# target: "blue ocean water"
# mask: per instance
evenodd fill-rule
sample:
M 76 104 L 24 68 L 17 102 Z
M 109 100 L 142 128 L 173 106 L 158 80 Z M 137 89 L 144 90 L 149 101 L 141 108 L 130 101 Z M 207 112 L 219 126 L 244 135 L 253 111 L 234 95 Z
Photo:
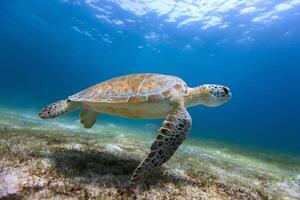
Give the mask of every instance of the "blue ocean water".
M 37 112 L 45 105 L 66 97 L 99 82 L 124 74 L 151 72 L 176 75 L 186 81 L 190 87 L 206 83 L 214 83 L 226 85 L 231 89 L 233 96 L 230 102 L 219 107 L 211 108 L 201 106 L 189 108 L 193 121 L 193 127 L 188 139 L 208 139 L 296 154 L 300 154 L 300 93 L 300 56 L 300 0 L 266 1 L 188 1 L 162 1 L 82 0 L 45 1 L 39 0 L 1 0 L 0 5 L 0 107 L 15 108 Z M 144 124 L 147 120 L 130 120 L 100 115 L 100 120 L 113 120 L 121 123 Z M 160 120 L 156 120 L 152 123 L 160 124 Z

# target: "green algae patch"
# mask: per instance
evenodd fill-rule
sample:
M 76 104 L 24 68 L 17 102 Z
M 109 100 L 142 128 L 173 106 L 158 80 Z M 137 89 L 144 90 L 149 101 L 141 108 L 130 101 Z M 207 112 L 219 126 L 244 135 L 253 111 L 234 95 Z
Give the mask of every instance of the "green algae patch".
M 69 120 L 58 120 L 47 122 L 38 119 L 29 115 L 25 116 L 14 113 L 5 113 L 0 119 L 0 198 L 49 199 L 297 199 L 300 192 L 299 186 L 300 180 L 300 162 L 299 158 L 282 155 L 271 154 L 263 151 L 249 149 L 222 144 L 202 141 L 186 141 L 169 161 L 143 182 L 136 185 L 129 185 L 128 181 L 134 170 L 146 154 L 153 140 L 153 133 L 147 133 L 148 129 L 112 124 L 97 125 L 92 129 L 85 130 L 76 123 Z

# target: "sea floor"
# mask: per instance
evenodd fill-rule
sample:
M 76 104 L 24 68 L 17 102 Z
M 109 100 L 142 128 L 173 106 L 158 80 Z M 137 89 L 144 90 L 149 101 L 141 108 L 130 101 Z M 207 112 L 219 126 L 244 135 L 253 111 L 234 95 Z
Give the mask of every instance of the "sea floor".
M 72 121 L 64 119 L 59 119 L 45 121 L 38 119 L 35 114 L 23 114 L 19 112 L 0 109 L 0 199 L 153 199 L 157 200 L 162 199 L 300 199 L 300 158 L 261 150 L 235 146 L 212 141 L 208 141 L 187 139 L 170 160 L 144 182 L 134 186 L 127 184 L 132 172 L 147 153 L 155 135 L 154 126 L 148 123 L 144 128 L 127 126 L 110 123 L 99 123 L 91 129 L 82 129 L 78 121 Z

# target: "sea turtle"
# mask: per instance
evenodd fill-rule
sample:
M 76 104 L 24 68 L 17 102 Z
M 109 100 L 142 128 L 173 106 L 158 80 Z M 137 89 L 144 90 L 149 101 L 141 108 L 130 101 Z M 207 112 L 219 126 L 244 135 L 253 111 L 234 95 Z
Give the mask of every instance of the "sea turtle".
M 144 160 L 138 166 L 135 170 L 131 178 L 131 182 L 135 182 L 141 180 L 159 166 L 168 161 L 186 137 L 191 128 L 192 120 L 186 108 L 197 105 L 203 105 L 211 107 L 220 105 L 230 100 L 231 94 L 229 88 L 220 85 L 210 84 L 206 84 L 192 88 L 188 87 L 184 81 L 177 77 L 168 75 L 146 73 L 144 74 L 135 74 L 118 77 L 100 83 L 69 97 L 65 100 L 58 101 L 47 106 L 39 112 L 39 116 L 43 119 L 53 118 L 66 113 L 81 109 L 80 117 L 80 121 L 85 128 L 90 128 L 95 124 L 97 116 L 102 113 L 132 118 L 164 118 L 163 126 L 159 129 L 154 142 L 150 147 L 150 151 Z

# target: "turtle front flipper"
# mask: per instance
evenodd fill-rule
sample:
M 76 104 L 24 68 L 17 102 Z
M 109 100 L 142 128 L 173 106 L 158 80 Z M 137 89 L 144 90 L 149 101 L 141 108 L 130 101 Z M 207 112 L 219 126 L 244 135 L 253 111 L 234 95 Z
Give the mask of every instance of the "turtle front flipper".
M 61 100 L 59 101 L 46 106 L 38 113 L 39 117 L 43 119 L 47 119 L 54 118 L 63 114 L 68 113 L 74 111 L 79 108 L 80 108 L 80 106 L 77 102 L 73 102 L 67 99 L 68 100 Z
M 158 131 L 155 142 L 153 143 L 147 156 L 139 165 L 135 170 L 131 178 L 131 183 L 134 183 L 144 178 L 154 170 L 160 166 L 164 163 L 169 160 L 169 159 L 174 153 L 186 137 L 190 129 L 192 122 L 191 118 L 185 107 L 183 105 L 179 105 L 173 112 L 174 113 L 169 114 L 163 123 L 162 127 Z
M 83 124 L 84 128 L 90 128 L 95 124 L 97 117 L 97 116 L 99 113 L 86 109 L 83 109 L 80 114 L 80 122 Z

